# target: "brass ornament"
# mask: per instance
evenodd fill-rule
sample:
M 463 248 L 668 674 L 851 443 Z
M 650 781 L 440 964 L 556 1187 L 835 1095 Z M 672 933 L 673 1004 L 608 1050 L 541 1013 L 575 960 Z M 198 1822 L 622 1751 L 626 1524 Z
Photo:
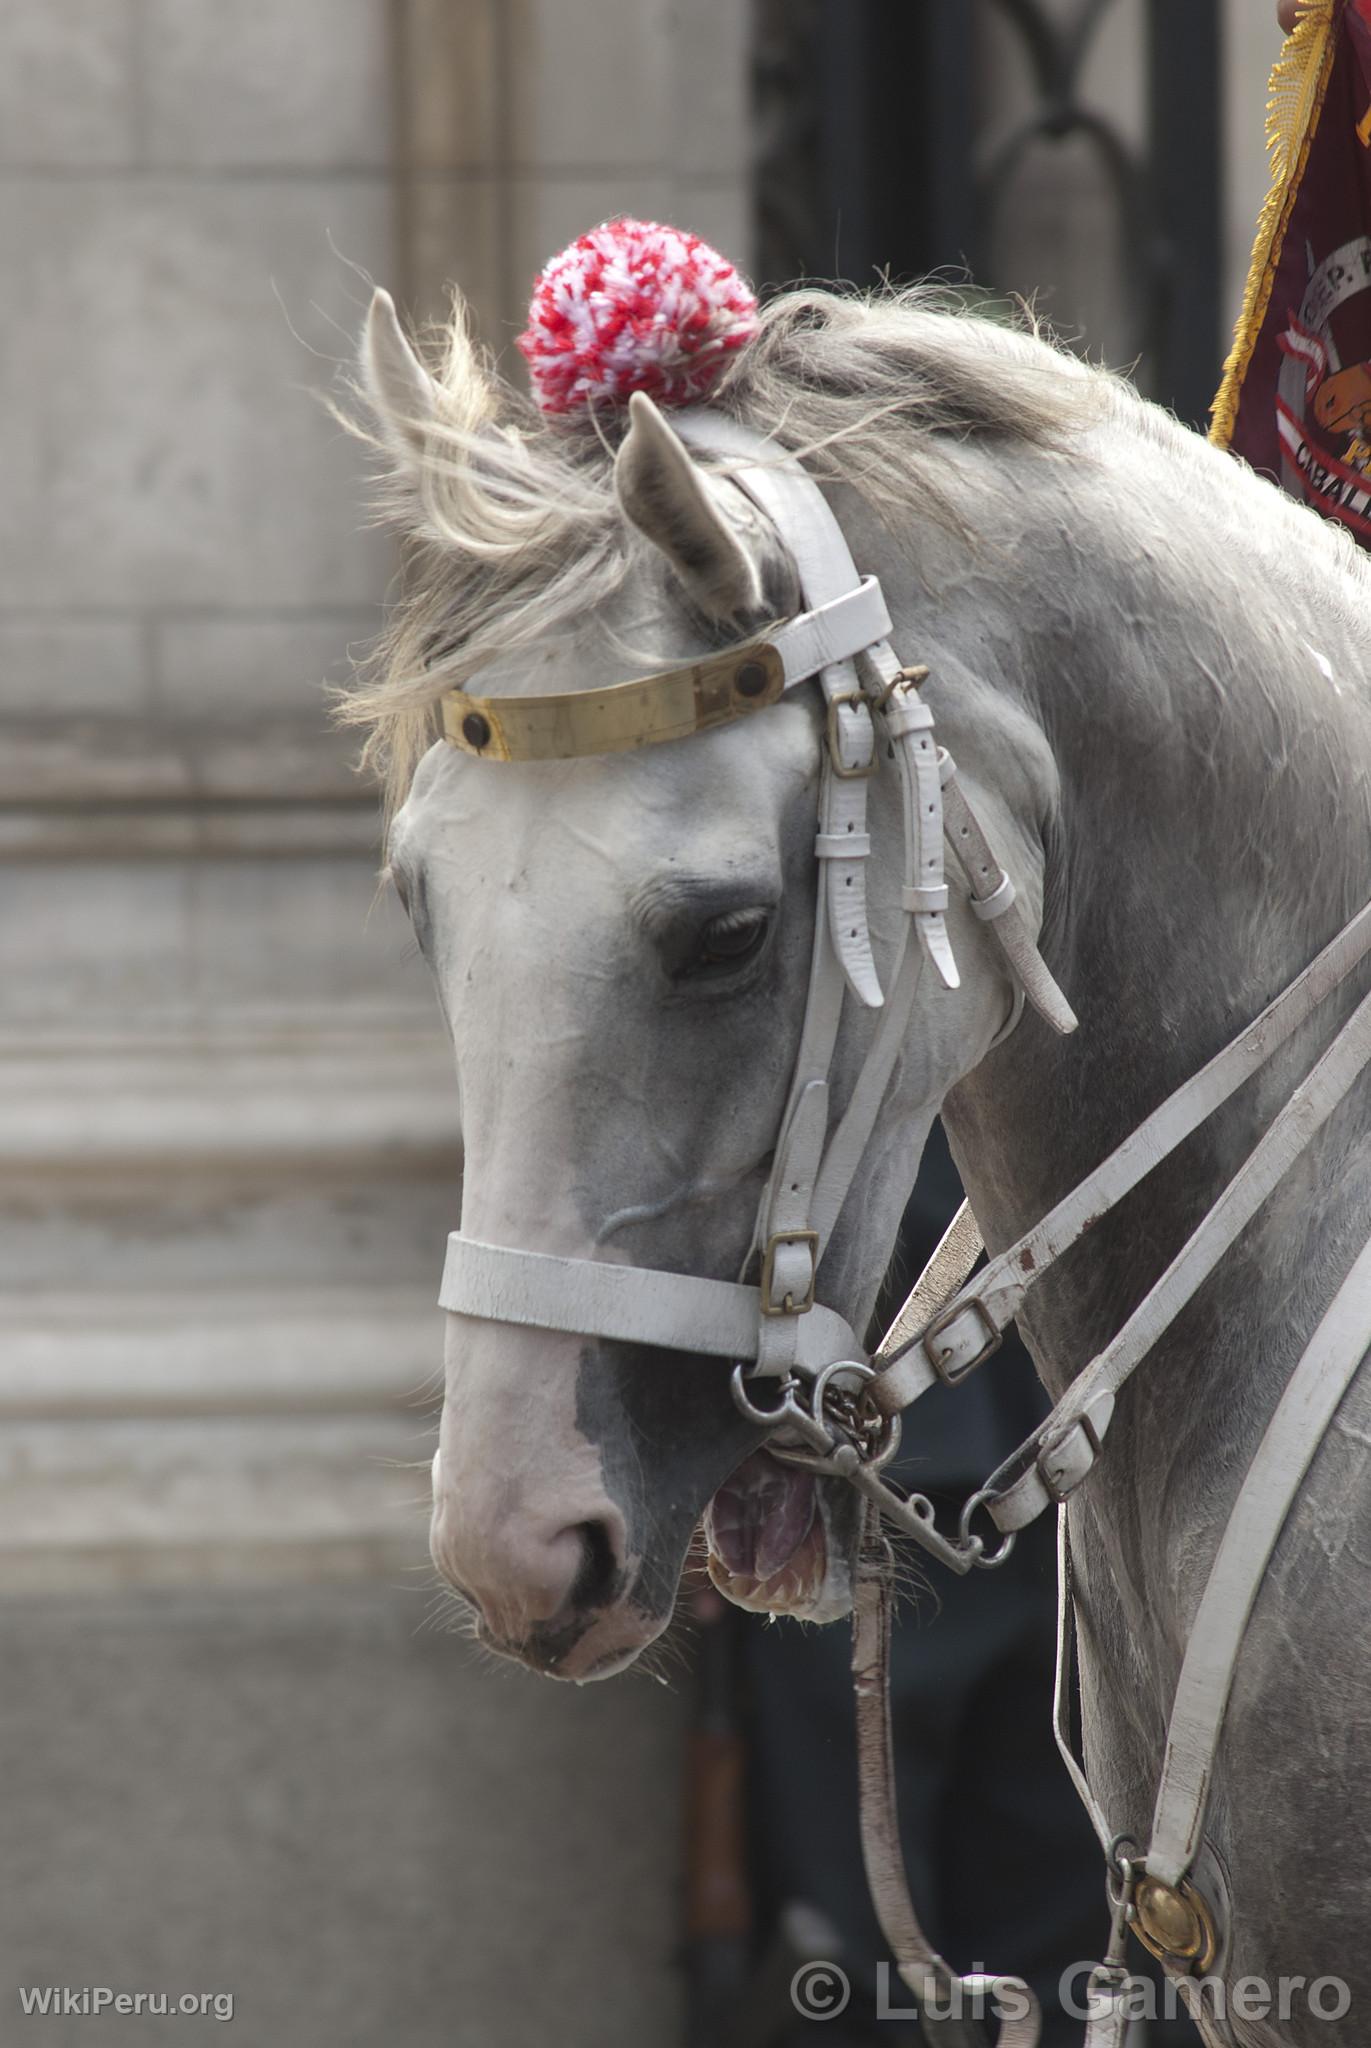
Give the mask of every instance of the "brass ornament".
M 684 667 L 598 689 L 542 695 L 477 698 L 462 690 L 450 690 L 440 699 L 445 738 L 472 758 L 504 761 L 561 760 L 624 752 L 723 726 L 778 701 L 787 683 L 781 654 L 764 636 Z
M 1134 1893 L 1131 1926 L 1145 1948 L 1161 1962 L 1184 1966 L 1190 1973 L 1203 1974 L 1213 1965 L 1218 1949 L 1217 1929 L 1210 1909 L 1202 1894 L 1185 1878 L 1177 1889 L 1145 1874 L 1138 1879 Z

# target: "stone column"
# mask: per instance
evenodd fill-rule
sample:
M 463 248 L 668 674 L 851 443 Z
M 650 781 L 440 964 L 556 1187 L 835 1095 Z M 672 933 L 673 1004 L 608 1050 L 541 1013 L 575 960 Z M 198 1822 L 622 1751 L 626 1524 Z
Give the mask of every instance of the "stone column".
M 0 961 L 0 1226 L 5 1274 L 0 1370 L 9 1472 L 0 1493 L 0 1554 L 10 1586 L 222 1576 L 238 1569 L 334 1574 L 417 1554 L 419 1530 L 397 1510 L 404 1486 L 376 1457 L 412 1453 L 418 1418 L 408 1399 L 435 1359 L 432 1268 L 454 1205 L 454 1111 L 427 993 L 389 902 L 372 909 L 376 806 L 329 723 L 320 685 L 375 628 L 388 555 L 358 519 L 356 455 L 312 394 L 349 346 L 368 273 L 387 267 L 392 215 L 384 10 L 369 0 L 253 0 L 229 10 L 184 0 L 13 0 L 0 23 L 7 464 L 0 509 Z

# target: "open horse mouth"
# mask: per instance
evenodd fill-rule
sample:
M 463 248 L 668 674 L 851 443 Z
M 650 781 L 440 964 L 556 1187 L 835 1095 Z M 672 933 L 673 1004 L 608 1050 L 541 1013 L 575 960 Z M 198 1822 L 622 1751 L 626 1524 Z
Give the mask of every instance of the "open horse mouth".
M 756 1611 L 820 1620 L 829 1591 L 830 1565 L 828 1536 L 817 1479 L 809 1472 L 783 1463 L 762 1449 L 752 1453 L 717 1491 L 705 1511 L 704 1528 L 708 1546 L 708 1572 L 716 1588 L 735 1604 Z

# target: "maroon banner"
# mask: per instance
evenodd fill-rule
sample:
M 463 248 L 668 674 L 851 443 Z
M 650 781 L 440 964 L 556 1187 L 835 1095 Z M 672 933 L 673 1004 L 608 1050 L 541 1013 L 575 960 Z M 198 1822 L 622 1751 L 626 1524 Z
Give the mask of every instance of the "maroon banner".
M 1215 407 L 1212 438 L 1348 529 L 1362 544 L 1371 546 L 1371 0 L 1337 0 L 1331 12 L 1306 22 L 1292 39 L 1272 78 L 1273 149 L 1278 179 L 1261 224 L 1239 333 Z

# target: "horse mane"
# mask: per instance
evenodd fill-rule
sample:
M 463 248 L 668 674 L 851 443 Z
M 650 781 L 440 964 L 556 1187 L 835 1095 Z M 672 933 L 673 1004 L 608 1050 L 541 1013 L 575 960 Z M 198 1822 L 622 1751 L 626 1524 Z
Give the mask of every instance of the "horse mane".
M 385 458 L 378 509 L 408 537 L 403 587 L 373 653 L 338 698 L 338 717 L 366 733 L 362 763 L 384 774 L 390 806 L 402 801 L 417 762 L 436 736 L 434 703 L 504 653 L 552 636 L 616 597 L 647 547 L 621 515 L 612 482 L 613 455 L 624 424 L 616 413 L 549 419 L 496 372 L 471 338 L 463 306 L 457 298 L 435 376 L 435 412 L 420 445 L 397 456 L 397 438 L 384 421 L 367 422 L 370 400 L 358 389 L 343 422 Z M 1012 321 L 977 315 L 937 286 L 861 294 L 811 288 L 776 296 L 762 311 L 759 334 L 738 356 L 710 403 L 803 459 L 818 480 L 852 487 L 893 534 L 910 534 L 910 509 L 975 543 L 978 517 L 957 449 L 972 439 L 1067 456 L 1090 428 L 1112 415 L 1194 457 L 1202 444 L 1119 378 L 1052 346 L 1026 308 Z

